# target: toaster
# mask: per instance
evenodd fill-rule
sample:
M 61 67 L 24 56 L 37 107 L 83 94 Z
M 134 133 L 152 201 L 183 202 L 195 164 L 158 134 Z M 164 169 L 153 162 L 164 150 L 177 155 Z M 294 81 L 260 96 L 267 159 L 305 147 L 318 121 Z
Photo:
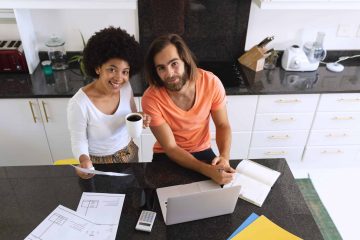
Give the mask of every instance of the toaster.
M 319 61 L 311 62 L 308 58 L 304 51 L 297 45 L 292 45 L 292 46 L 286 49 L 282 57 L 281 64 L 283 68 L 287 71 L 314 71 L 318 69 L 319 65 Z
M 17 40 L 7 40 L 5 41 L 0 41 L 0 72 L 20 72 L 24 73 L 28 72 L 28 69 L 21 41 Z

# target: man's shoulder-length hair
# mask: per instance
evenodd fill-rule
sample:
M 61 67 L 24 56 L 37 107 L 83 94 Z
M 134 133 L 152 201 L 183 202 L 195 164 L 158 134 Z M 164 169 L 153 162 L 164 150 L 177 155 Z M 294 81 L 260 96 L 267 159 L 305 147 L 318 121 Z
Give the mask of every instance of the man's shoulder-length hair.
M 159 37 L 154 40 L 151 44 L 147 52 L 145 59 L 145 78 L 149 85 L 158 86 L 164 86 L 163 81 L 159 77 L 156 70 L 154 60 L 155 55 L 157 54 L 170 44 L 174 45 L 176 48 L 180 58 L 185 64 L 185 72 L 189 80 L 193 80 L 196 78 L 197 68 L 195 56 L 193 54 L 182 38 L 176 34 L 167 34 Z

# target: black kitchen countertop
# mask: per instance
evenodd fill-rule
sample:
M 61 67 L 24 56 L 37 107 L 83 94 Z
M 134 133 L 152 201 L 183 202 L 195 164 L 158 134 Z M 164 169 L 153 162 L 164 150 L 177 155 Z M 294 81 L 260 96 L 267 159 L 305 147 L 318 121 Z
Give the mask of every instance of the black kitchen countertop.
M 231 63 L 200 63 L 199 66 L 216 74 L 224 84 L 227 95 L 254 95 L 277 94 L 298 94 L 321 93 L 348 93 L 360 91 L 360 66 L 346 66 L 343 72 L 337 73 L 328 71 L 323 64 L 316 71 L 308 72 L 295 72 L 285 71 L 280 66 L 272 70 L 266 70 L 255 72 L 244 67 L 236 66 Z M 70 98 L 82 87 L 90 81 L 82 77 L 78 69 L 71 69 L 59 71 L 54 71 L 53 78 L 46 79 L 39 65 L 33 74 L 13 73 L 0 73 L 0 98 Z M 147 87 L 144 79 L 140 73 L 132 77 L 130 81 L 135 96 L 141 96 Z
M 155 239 L 159 240 L 166 239 L 226 239 L 252 213 L 265 216 L 283 228 L 304 239 L 323 239 L 311 213 L 304 200 L 285 159 L 259 159 L 255 161 L 282 173 L 275 183 L 261 208 L 241 199 L 238 199 L 235 211 L 231 214 L 178 224 L 166 226 L 163 219 L 156 193 L 156 188 L 180 184 L 184 184 L 208 179 L 206 177 L 196 172 L 181 167 L 174 162 L 138 163 L 95 165 L 98 170 L 130 173 L 128 177 L 113 177 L 97 175 L 93 178 L 88 180 L 79 179 L 72 166 L 34 166 L 0 167 L 0 186 L 2 190 L 0 220 L 1 226 L 0 239 L 23 239 L 47 216 L 60 204 L 75 211 L 83 192 L 113 193 L 126 194 L 117 233 L 117 239 Z M 151 234 L 134 230 L 136 223 L 142 209 L 150 209 L 158 213 Z M 239 160 L 233 160 L 229 163 L 234 167 L 238 164 Z

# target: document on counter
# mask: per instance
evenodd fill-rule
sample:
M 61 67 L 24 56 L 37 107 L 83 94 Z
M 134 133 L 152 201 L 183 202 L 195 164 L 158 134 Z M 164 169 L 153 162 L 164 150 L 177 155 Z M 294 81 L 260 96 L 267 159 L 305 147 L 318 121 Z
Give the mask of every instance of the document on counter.
M 104 240 L 115 239 L 114 234 L 116 237 L 117 225 L 111 224 L 97 224 L 78 213 L 61 205 L 60 205 L 48 215 L 24 240 L 60 240 L 72 240 L 76 239 L 89 240 Z
M 118 225 L 120 218 L 123 205 L 125 197 L 125 194 L 117 194 L 101 193 L 87 192 L 83 192 L 82 196 L 78 205 L 76 212 L 84 216 L 88 219 L 98 224 L 109 224 Z
M 70 166 L 72 166 L 80 171 L 85 172 L 83 173 L 94 174 L 100 175 L 115 176 L 128 176 L 129 174 L 113 172 L 106 172 L 92 169 L 82 168 L 78 166 L 72 165 Z

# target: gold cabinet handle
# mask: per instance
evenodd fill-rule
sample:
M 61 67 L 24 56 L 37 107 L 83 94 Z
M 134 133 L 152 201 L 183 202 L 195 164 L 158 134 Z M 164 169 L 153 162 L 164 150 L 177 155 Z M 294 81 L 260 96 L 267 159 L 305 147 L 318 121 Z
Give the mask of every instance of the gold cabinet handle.
M 267 139 L 272 139 L 277 140 L 278 139 L 283 140 L 288 139 L 291 137 L 288 135 L 272 135 L 267 137 L 269 138 Z
M 296 119 L 294 117 L 286 118 L 280 118 L 276 117 L 271 120 L 274 122 L 278 122 L 289 121 L 293 121 Z
M 360 98 L 350 98 L 344 99 L 346 98 L 341 98 L 336 100 L 339 102 L 360 102 Z
M 345 137 L 348 135 L 346 133 L 342 133 L 338 134 L 334 133 L 330 133 L 325 136 L 330 138 L 333 137 Z
M 284 155 L 288 153 L 284 151 L 272 152 L 274 151 L 267 151 L 269 152 L 265 152 L 265 155 L 271 156 L 278 155 Z
M 45 106 L 46 103 L 43 101 L 42 100 L 42 104 L 43 108 L 46 121 L 47 122 L 49 122 L 49 118 L 47 114 L 47 112 Z
M 324 150 L 320 153 L 325 154 L 339 154 L 343 153 L 343 151 L 339 149 L 337 150 Z
M 298 103 L 302 101 L 299 99 L 279 99 L 274 102 L 279 103 Z
M 346 117 L 340 117 L 336 116 L 331 119 L 333 120 L 353 120 L 353 117 L 352 116 Z
M 30 100 L 29 103 L 32 114 L 34 122 L 35 123 L 37 123 L 37 117 L 35 115 L 33 107 L 33 104 Z

